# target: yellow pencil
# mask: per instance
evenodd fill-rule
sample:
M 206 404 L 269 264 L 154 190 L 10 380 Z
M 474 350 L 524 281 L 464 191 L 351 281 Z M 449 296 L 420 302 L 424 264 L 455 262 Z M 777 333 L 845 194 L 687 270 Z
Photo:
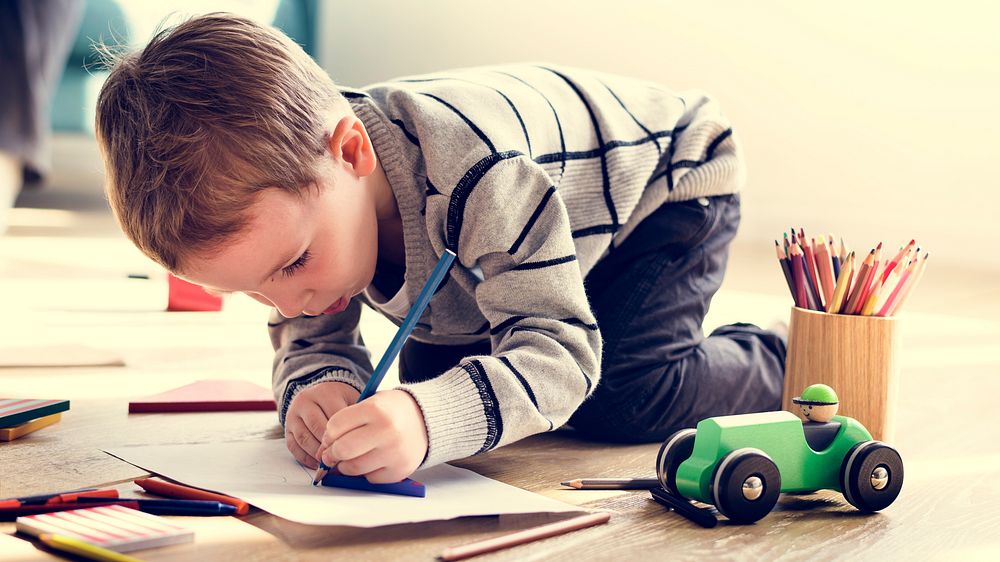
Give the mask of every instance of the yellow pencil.
M 81 540 L 61 535 L 53 534 L 42 534 L 38 537 L 45 545 L 51 548 L 85 558 L 102 562 L 142 562 L 140 559 L 109 550 L 86 542 Z
M 865 316 L 869 316 L 873 314 L 881 292 L 883 285 L 880 280 L 881 279 L 876 278 L 873 283 L 871 290 L 859 314 Z
M 855 254 L 852 252 L 847 258 L 846 262 L 842 265 L 840 271 L 834 291 L 832 299 L 828 305 L 827 310 L 828 313 L 838 313 L 843 303 L 847 291 L 850 285 L 850 280 L 853 275 L 854 269 Z

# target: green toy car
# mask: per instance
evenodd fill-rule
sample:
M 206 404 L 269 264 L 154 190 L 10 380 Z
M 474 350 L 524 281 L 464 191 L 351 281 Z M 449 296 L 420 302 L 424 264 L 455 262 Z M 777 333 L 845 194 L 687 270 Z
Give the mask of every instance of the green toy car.
M 657 475 L 663 489 L 680 497 L 714 505 L 729 520 L 738 523 L 752 523 L 766 516 L 773 508 L 781 492 L 809 492 L 821 489 L 841 491 L 849 503 L 864 512 L 875 512 L 889 506 L 899 494 L 903 481 L 903 464 L 900 456 L 894 448 L 873 439 L 865 427 L 852 418 L 835 414 L 828 423 L 804 422 L 788 411 L 773 411 L 760 413 L 715 417 L 702 420 L 695 429 L 684 429 L 673 434 L 663 444 L 657 457 Z

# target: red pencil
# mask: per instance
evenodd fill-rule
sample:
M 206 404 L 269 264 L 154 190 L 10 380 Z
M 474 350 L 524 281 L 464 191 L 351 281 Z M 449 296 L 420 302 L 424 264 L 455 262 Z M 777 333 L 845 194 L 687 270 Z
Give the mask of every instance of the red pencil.
M 876 285 L 876 282 L 879 278 L 880 252 L 881 254 L 882 243 L 880 242 L 875 249 L 873 263 L 862 285 L 862 292 L 858 301 L 853 310 L 853 314 L 860 314 L 871 292 Z
M 885 269 L 882 274 L 882 281 L 884 282 L 893 269 L 899 265 L 901 261 L 908 255 L 915 245 L 915 239 L 912 239 L 906 246 L 902 247 L 895 257 L 887 264 Z
M 238 515 L 245 515 L 249 510 L 249 505 L 245 502 L 236 498 L 199 489 L 154 479 L 136 479 L 134 483 L 140 486 L 147 492 L 171 498 L 181 499 L 215 501 L 236 507 Z
M 819 278 L 822 287 L 823 301 L 828 304 L 831 302 L 835 286 L 835 280 L 830 253 L 825 240 L 821 236 L 819 240 L 813 239 L 813 242 L 816 247 L 814 255 L 815 263 Z
M 822 307 L 822 301 L 819 289 L 819 282 L 814 267 L 815 262 L 813 249 L 805 237 L 803 228 L 800 228 L 798 236 L 804 255 L 805 262 L 804 266 L 806 277 L 807 287 L 816 305 L 815 309 L 818 310 Z
M 796 305 L 801 308 L 811 308 L 807 295 L 804 267 L 803 266 L 802 252 L 797 243 L 792 243 L 789 248 L 789 260 L 791 265 L 794 290 L 794 298 Z
M 919 263 L 914 271 L 909 277 L 905 286 L 894 304 L 887 313 L 889 315 L 895 315 L 907 300 L 913 289 L 920 280 L 924 273 L 929 254 L 925 253 L 922 259 L 919 259 Z
M 866 286 L 865 281 L 869 279 L 874 261 L 875 250 L 871 250 L 867 257 L 863 261 L 861 267 L 855 277 L 854 286 L 851 291 L 850 296 L 845 302 L 841 309 L 841 314 L 853 314 L 856 307 Z

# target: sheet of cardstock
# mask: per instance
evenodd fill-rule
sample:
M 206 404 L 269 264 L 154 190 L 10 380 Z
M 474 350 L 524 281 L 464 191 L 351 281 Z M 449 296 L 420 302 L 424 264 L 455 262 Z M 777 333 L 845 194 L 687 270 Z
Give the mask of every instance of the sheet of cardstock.
M 181 483 L 236 497 L 274 515 L 303 524 L 368 527 L 486 515 L 582 511 L 577 507 L 490 479 L 468 470 L 448 465 L 441 465 L 416 472 L 412 478 L 426 484 L 426 497 L 420 498 L 311 485 L 314 472 L 296 462 L 286 448 L 284 440 L 184 445 L 160 445 L 116 448 L 105 452 L 144 469 Z
M 154 395 L 129 401 L 129 413 L 178 412 L 247 411 L 274 411 L 276 406 L 271 389 L 248 381 L 238 380 L 202 380 Z

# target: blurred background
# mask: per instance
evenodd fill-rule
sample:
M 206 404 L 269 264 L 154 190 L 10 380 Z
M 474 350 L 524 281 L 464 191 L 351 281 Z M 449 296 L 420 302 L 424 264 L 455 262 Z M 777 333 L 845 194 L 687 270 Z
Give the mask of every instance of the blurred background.
M 996 32 L 1000 7 L 993 2 L 966 0 L 941 3 L 848 0 L 831 5 L 791 0 L 687 2 L 674 1 L 510 0 L 500 3 L 451 0 L 342 2 L 318 0 L 188 0 L 159 3 L 124 0 L 69 0 L 79 22 L 51 103 L 51 169 L 40 186 L 24 188 L 9 219 L 10 229 L 0 240 L 0 305 L 37 329 L 5 327 L 4 342 L 37 341 L 39 330 L 99 344 L 115 332 L 82 330 L 106 321 L 135 337 L 135 323 L 98 315 L 106 310 L 162 310 L 163 275 L 119 234 L 102 193 L 102 167 L 93 136 L 94 101 L 105 75 L 94 62 L 91 46 L 95 39 L 141 47 L 160 23 L 210 11 L 234 11 L 279 27 L 304 47 L 339 84 L 356 87 L 396 77 L 466 66 L 525 61 L 581 66 L 658 81 L 671 89 L 702 89 L 720 101 L 742 142 L 749 170 L 740 232 L 733 246 L 729 271 L 705 328 L 737 319 L 763 323 L 786 315 L 791 302 L 774 258 L 772 241 L 793 225 L 813 236 L 832 232 L 861 253 L 883 240 L 891 253 L 913 237 L 933 258 L 908 307 L 915 311 L 995 319 L 1000 312 L 1000 254 L 993 249 L 1000 231 L 995 215 L 1000 204 L 995 132 L 1000 129 L 1000 35 Z M 226 336 L 189 332 L 157 343 L 175 349 L 158 369 L 211 365 L 220 374 L 252 367 L 258 380 L 267 380 L 270 351 L 261 323 L 267 311 L 237 294 L 226 303 Z M 377 357 L 395 327 L 366 310 L 367 339 Z M 241 359 L 206 351 L 224 340 Z M 143 350 L 163 334 L 153 333 L 125 349 Z M 190 356 L 175 353 L 178 345 L 198 340 Z M 124 281 L 126 273 L 149 274 L 151 282 Z M 66 310 L 99 314 L 65 316 Z
M 999 272 L 1000 254 L 990 249 L 1000 230 L 994 216 L 1000 202 L 1000 180 L 994 170 L 1000 126 L 1000 34 L 996 33 L 1000 7 L 988 1 L 958 0 L 949 4 L 850 0 L 831 5 L 790 0 L 689 2 L 645 0 L 610 3 L 593 0 L 551 1 L 509 0 L 500 4 L 454 0 L 337 2 L 320 0 L 176 1 L 159 6 L 137 1 L 89 0 L 72 54 L 53 104 L 53 121 L 57 132 L 50 186 L 100 192 L 100 166 L 91 136 L 94 101 L 103 73 L 82 71 L 90 40 L 115 36 L 140 46 L 163 18 L 216 10 L 232 10 L 278 25 L 304 46 L 341 85 L 359 86 L 400 76 L 464 66 L 521 61 L 542 61 L 583 66 L 655 80 L 673 89 L 702 89 L 721 101 L 745 147 L 749 171 L 740 241 L 763 245 L 794 224 L 814 234 L 834 232 L 855 247 L 869 248 L 882 239 L 892 249 L 914 237 L 933 254 L 934 264 Z

